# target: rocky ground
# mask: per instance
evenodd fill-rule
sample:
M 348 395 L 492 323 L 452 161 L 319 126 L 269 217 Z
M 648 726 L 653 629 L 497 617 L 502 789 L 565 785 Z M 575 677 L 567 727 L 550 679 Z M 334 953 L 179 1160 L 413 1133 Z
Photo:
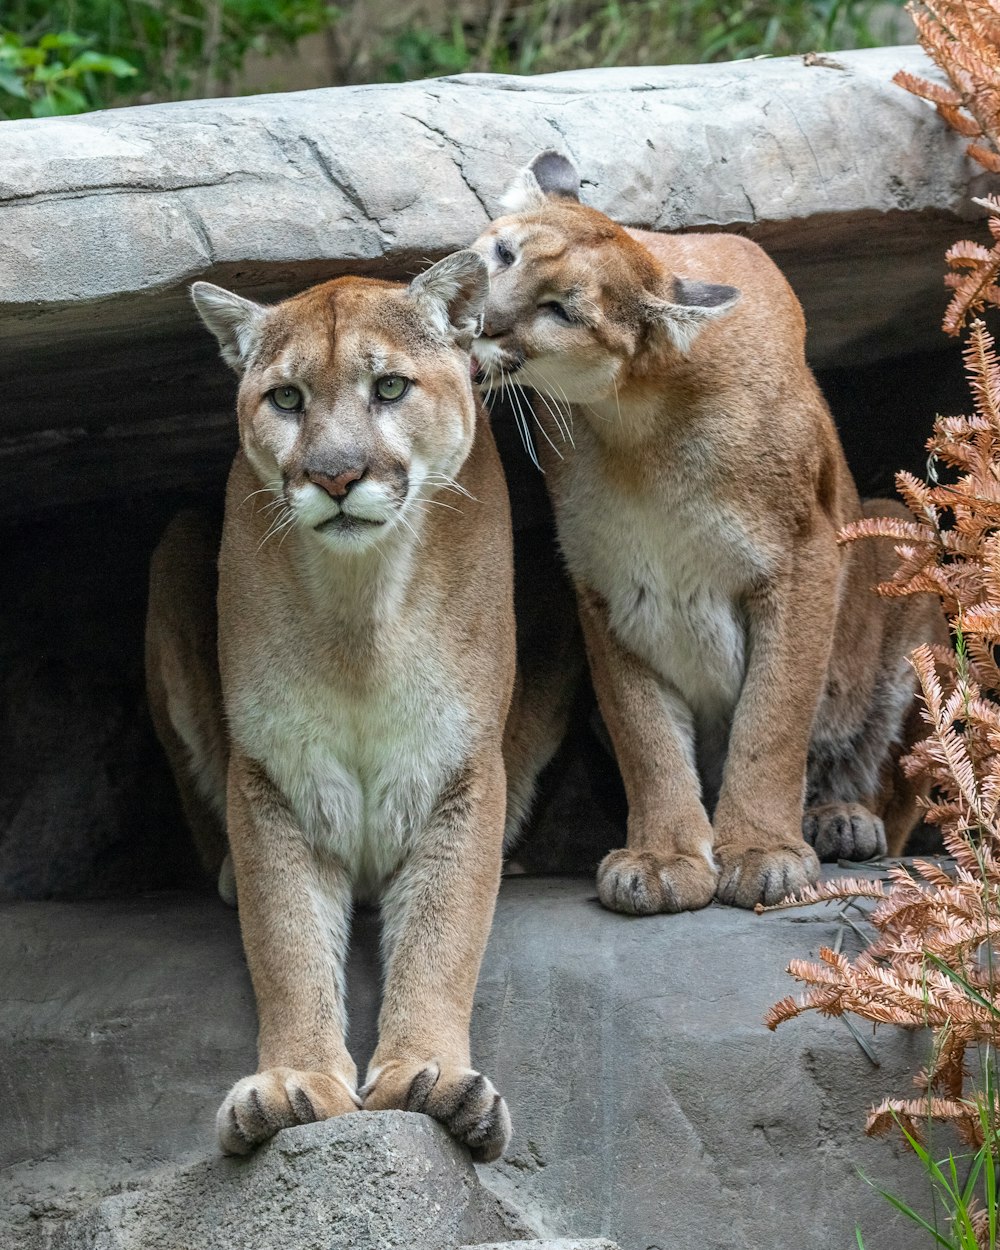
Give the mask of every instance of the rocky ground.
M 857 1222 L 870 1250 L 910 1250 L 912 1231 L 863 1180 L 858 1169 L 919 1205 L 925 1198 L 914 1160 L 861 1133 L 867 1107 L 884 1094 L 905 1091 L 920 1061 L 922 1040 L 885 1029 L 873 1040 L 877 1068 L 841 1021 L 806 1018 L 771 1034 L 761 1024 L 766 1007 L 793 988 L 784 966 L 838 938 L 849 951 L 858 940 L 829 907 L 757 916 L 715 906 L 697 914 L 631 919 L 601 910 L 588 879 L 523 877 L 505 880 L 478 992 L 473 1032 L 474 1057 L 507 1097 L 515 1123 L 515 1139 L 503 1162 L 474 1171 L 443 1133 L 421 1117 L 359 1114 L 329 1125 L 289 1131 L 249 1162 L 218 1159 L 212 1133 L 213 1114 L 228 1085 L 254 1068 L 254 1012 L 234 914 L 210 896 L 164 895 L 105 902 L 7 904 L 0 911 L 0 1140 L 2 1245 L 61 1250 L 187 1250 L 236 1245 L 272 1250 L 404 1246 L 425 1250 L 528 1236 L 610 1237 L 626 1250 L 729 1250 L 734 1246 L 819 1250 L 852 1246 Z M 362 1063 L 371 1047 L 377 992 L 374 916 L 360 918 L 351 966 L 351 1047 Z

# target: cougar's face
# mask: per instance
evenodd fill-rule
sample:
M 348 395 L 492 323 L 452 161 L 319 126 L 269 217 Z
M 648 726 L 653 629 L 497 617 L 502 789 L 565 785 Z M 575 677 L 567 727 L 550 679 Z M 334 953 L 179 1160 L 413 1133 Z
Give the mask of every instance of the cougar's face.
M 635 348 L 639 323 L 630 326 L 618 307 L 600 239 L 576 238 L 569 210 L 557 206 L 546 211 L 515 214 L 496 220 L 472 247 L 489 266 L 490 290 L 484 309 L 482 332 L 472 345 L 478 380 L 496 387 L 506 380 L 527 385 L 560 401 L 583 402 L 611 395 L 624 363 Z
M 224 357 L 242 373 L 238 402 L 241 445 L 263 488 L 273 490 L 281 525 L 298 525 L 337 547 L 363 547 L 398 527 L 413 526 L 408 517 L 441 483 L 457 473 L 471 448 L 477 411 L 469 374 L 466 291 L 451 289 L 469 271 L 479 296 L 486 294 L 485 266 L 467 251 L 443 261 L 408 287 L 369 279 L 341 278 L 272 307 L 257 305 L 207 284 L 196 284 L 193 293 L 198 309 L 221 343 Z M 477 324 L 482 298 L 469 315 Z

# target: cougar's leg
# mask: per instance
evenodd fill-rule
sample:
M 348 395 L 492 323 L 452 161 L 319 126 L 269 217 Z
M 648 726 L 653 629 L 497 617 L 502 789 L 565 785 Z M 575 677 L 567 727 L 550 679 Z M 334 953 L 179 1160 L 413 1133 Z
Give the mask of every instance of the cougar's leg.
M 394 878 L 382 900 L 387 979 L 379 1023 L 379 1039 L 363 1092 L 365 1109 L 400 1109 L 426 1113 L 439 1121 L 482 1162 L 500 1157 L 510 1138 L 510 1119 L 505 1102 L 488 1079 L 470 1065 L 469 1025 L 476 982 L 491 923 L 500 874 L 505 780 L 499 745 L 495 745 L 459 772 L 443 795 L 409 859 Z
M 286 804 L 260 766 L 234 753 L 229 769 L 228 824 L 239 899 L 243 943 L 255 993 L 259 1023 L 258 1072 L 237 1082 L 221 1105 L 216 1121 L 220 1144 L 226 1153 L 244 1154 L 284 1127 L 325 1119 L 359 1108 L 355 1066 L 345 1046 L 344 969 L 349 934 L 351 887 L 346 872 L 335 859 L 321 855 L 310 846 Z
M 907 657 L 923 642 L 947 642 L 947 630 L 939 605 L 932 595 L 887 600 L 874 592 L 878 582 L 888 579 L 898 559 L 886 540 L 866 540 L 850 547 L 848 578 L 839 613 L 827 681 L 814 726 L 810 751 L 804 834 L 822 859 L 864 859 L 887 852 L 899 855 L 920 814 L 919 800 L 927 786 L 906 776 L 898 761 L 924 733 L 917 700 L 917 680 Z M 889 500 L 869 500 L 863 504 L 864 516 L 910 516 L 903 507 Z
M 631 914 L 674 912 L 705 907 L 712 899 L 718 875 L 712 855 L 713 830 L 701 799 L 701 788 L 695 761 L 693 718 L 685 703 L 641 660 L 625 649 L 611 630 L 605 601 L 584 587 L 578 587 L 578 598 L 590 669 L 602 715 L 612 741 L 628 799 L 627 847 L 611 852 L 599 865 L 597 883 L 600 901 L 610 909 Z
M 817 516 L 808 542 L 792 551 L 780 573 L 745 599 L 748 636 L 747 670 L 734 716 L 720 796 L 714 815 L 716 852 L 722 870 L 717 895 L 721 901 L 745 907 L 773 903 L 817 880 L 817 856 L 802 838 L 802 815 L 810 734 L 828 665 L 841 564 L 832 529 Z

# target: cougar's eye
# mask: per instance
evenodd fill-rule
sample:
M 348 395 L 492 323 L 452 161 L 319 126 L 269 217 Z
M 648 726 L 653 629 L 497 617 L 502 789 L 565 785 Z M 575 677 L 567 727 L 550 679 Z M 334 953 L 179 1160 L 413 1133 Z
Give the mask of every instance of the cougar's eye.
M 539 304 L 539 309 L 549 311 L 556 317 L 567 324 L 572 324 L 573 319 L 564 306 L 564 305 L 557 301 L 547 301 Z
M 300 412 L 303 407 L 303 394 L 298 388 L 291 386 L 277 387 L 269 393 L 270 400 L 277 409 L 284 413 L 291 413 Z
M 513 253 L 509 247 L 502 241 L 498 241 L 495 250 L 496 256 L 500 263 L 506 267 L 512 264 L 515 258 Z
M 394 375 L 387 375 L 377 379 L 375 383 L 375 390 L 378 397 L 384 401 L 395 401 L 402 397 L 408 388 L 409 383 L 407 379 Z

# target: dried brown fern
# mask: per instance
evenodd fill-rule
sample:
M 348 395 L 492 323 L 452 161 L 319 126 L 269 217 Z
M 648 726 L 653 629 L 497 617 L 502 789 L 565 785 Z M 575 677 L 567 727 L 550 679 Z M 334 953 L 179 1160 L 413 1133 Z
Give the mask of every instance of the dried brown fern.
M 920 45 L 951 82 L 949 87 L 900 70 L 893 78 L 898 85 L 931 103 L 951 127 L 972 141 L 967 147 L 967 154 L 992 173 L 1000 173 L 1000 0 L 924 0 L 907 6 L 916 26 Z M 968 318 L 988 306 L 1000 306 L 1000 201 L 993 196 L 974 201 L 987 209 L 993 243 L 990 248 L 968 240 L 957 243 L 945 254 L 952 271 L 945 276 L 945 284 L 954 291 L 943 321 L 944 332 L 957 336 Z
M 934 465 L 957 470 L 954 482 L 941 482 L 935 466 L 931 485 L 901 473 L 896 481 L 915 519 L 870 518 L 846 527 L 841 541 L 877 537 L 893 539 L 901 564 L 879 592 L 892 596 L 931 592 L 940 597 L 960 641 L 957 651 L 921 646 L 911 657 L 922 688 L 929 734 L 903 762 L 908 773 L 930 778 L 937 792 L 926 817 L 939 826 L 954 863 L 954 876 L 932 863 L 916 860 L 911 871 L 899 864 L 889 870 L 887 883 L 861 879 L 826 883 L 805 891 L 796 903 L 865 897 L 877 902 L 870 916 L 877 936 L 854 961 L 824 948 L 818 961 L 794 960 L 788 971 L 808 988 L 803 996 L 778 1002 L 766 1017 L 770 1028 L 812 1009 L 829 1016 L 852 1012 L 874 1023 L 933 1030 L 934 1044 L 930 1065 L 916 1079 L 924 1098 L 887 1100 L 869 1114 L 867 1132 L 879 1136 L 897 1122 L 918 1141 L 928 1120 L 947 1120 L 975 1147 L 982 1144 L 985 1131 L 1000 1132 L 1000 1104 L 986 1105 L 996 1094 L 966 1087 L 969 1048 L 1000 1047 L 1000 675 L 996 650 L 1000 643 L 1000 364 L 993 339 L 979 320 L 975 321 L 964 357 L 977 410 L 969 417 L 938 418 L 928 445 Z

